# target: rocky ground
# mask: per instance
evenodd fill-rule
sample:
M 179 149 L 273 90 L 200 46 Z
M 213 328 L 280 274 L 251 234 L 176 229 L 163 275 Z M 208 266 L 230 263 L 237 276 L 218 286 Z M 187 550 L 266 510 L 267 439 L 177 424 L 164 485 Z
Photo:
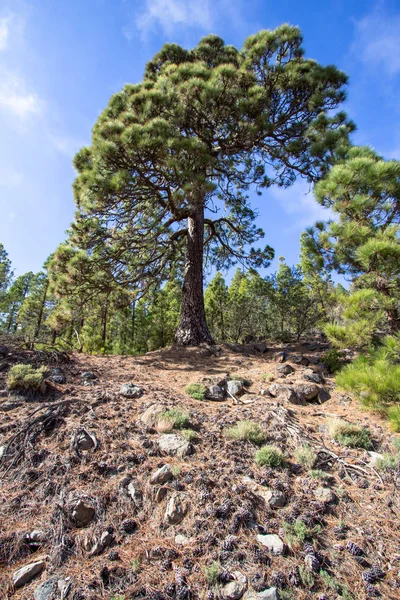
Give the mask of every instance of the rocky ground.
M 163 350 L 140 357 L 101 357 L 10 351 L 0 363 L 0 598 L 47 600 L 62 599 L 211 599 L 362 599 L 380 595 L 384 599 L 400 598 L 399 469 L 377 469 L 375 453 L 348 448 L 332 440 L 326 423 L 334 416 L 369 428 L 373 452 L 393 452 L 393 437 L 380 417 L 362 412 L 357 402 L 336 390 L 321 360 L 325 345 L 314 341 L 295 347 L 231 347 Z M 256 445 L 249 440 L 229 438 L 225 430 L 243 421 L 257 422 L 269 444 L 278 447 L 286 459 L 281 466 L 258 466 L 255 461 Z M 19 395 L 6 389 L 8 367 L 20 362 L 47 365 L 47 389 L 34 395 Z M 184 430 L 174 429 L 164 414 L 169 408 L 190 416 Z M 207 387 L 209 399 L 197 401 L 184 392 L 186 385 L 200 382 Z M 312 466 L 298 456 L 303 448 L 317 460 Z

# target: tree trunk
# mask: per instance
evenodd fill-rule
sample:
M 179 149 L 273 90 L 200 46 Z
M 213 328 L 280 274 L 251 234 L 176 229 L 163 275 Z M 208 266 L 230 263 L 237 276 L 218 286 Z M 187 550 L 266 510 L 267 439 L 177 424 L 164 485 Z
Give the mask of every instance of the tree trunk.
M 204 210 L 203 205 L 195 207 L 192 214 L 188 219 L 187 249 L 180 319 L 179 326 L 175 335 L 175 339 L 178 344 L 190 346 L 195 346 L 202 343 L 213 344 L 213 340 L 207 325 L 204 305 L 203 286 L 203 260 L 204 238 Z

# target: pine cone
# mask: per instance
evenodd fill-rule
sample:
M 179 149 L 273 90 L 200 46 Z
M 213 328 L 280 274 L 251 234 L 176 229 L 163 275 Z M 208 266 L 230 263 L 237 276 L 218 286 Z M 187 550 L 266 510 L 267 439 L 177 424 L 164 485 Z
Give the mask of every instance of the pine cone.
M 279 571 L 273 571 L 270 578 L 270 586 L 273 587 L 280 589 L 284 588 L 286 585 L 286 578 L 283 572 Z
M 337 540 L 341 540 L 345 539 L 347 534 L 348 528 L 346 525 L 338 525 L 333 528 L 334 535 Z
M 121 524 L 120 528 L 122 532 L 129 534 L 132 534 L 136 532 L 137 528 L 137 522 L 133 519 L 125 519 Z
M 108 555 L 108 559 L 111 561 L 115 561 L 119 559 L 119 553 L 116 551 L 111 551 Z
M 173 583 L 168 583 L 164 588 L 164 592 L 166 596 L 170 598 L 174 598 L 176 593 L 175 584 Z
M 375 586 L 368 583 L 365 586 L 365 590 L 368 598 L 375 597 L 380 597 L 381 595 L 379 591 Z
M 306 554 L 315 554 L 315 551 L 313 545 L 307 542 L 306 541 L 303 545 L 303 549 Z
M 265 590 L 266 584 L 265 577 L 263 573 L 259 572 L 256 572 L 251 575 L 249 579 L 251 585 L 256 592 L 261 592 L 261 591 Z
M 349 541 L 346 545 L 346 550 L 348 550 L 348 552 L 354 556 L 361 556 L 365 553 L 364 552 L 356 543 Z
M 266 550 L 263 549 L 256 546 L 254 548 L 253 546 L 254 557 L 253 559 L 256 564 L 269 566 L 271 562 L 270 558 Z
M 221 549 L 224 551 L 230 552 L 234 549 L 236 541 L 236 537 L 232 535 L 228 535 L 223 541 L 221 545 Z
M 381 579 L 385 577 L 385 573 L 379 566 L 375 566 L 370 569 L 367 570 L 362 573 L 362 577 L 363 581 L 367 584 L 372 584 Z

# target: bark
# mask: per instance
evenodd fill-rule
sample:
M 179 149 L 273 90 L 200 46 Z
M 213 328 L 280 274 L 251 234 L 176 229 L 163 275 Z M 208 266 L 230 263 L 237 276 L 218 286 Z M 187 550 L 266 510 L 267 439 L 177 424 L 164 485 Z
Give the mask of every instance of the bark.
M 386 310 L 386 316 L 390 330 L 392 334 L 396 334 L 400 332 L 400 317 L 399 310 L 395 307 Z M 385 296 L 389 298 L 392 297 L 388 281 L 383 278 L 378 278 L 377 283 L 377 289 Z
M 204 241 L 204 212 L 203 203 L 193 208 L 192 215 L 188 217 L 187 249 L 180 319 L 179 326 L 175 335 L 175 339 L 178 344 L 190 346 L 195 346 L 202 343 L 213 344 L 213 340 L 207 325 L 204 305 L 203 284 L 203 263 Z

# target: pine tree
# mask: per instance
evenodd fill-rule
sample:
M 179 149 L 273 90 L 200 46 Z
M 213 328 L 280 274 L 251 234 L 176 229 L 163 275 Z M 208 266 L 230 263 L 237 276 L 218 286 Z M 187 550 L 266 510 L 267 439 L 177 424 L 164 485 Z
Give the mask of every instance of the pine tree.
M 4 296 L 4 301 L 3 303 L 5 316 L 3 328 L 8 333 L 16 333 L 18 328 L 18 314 L 21 306 L 28 294 L 35 276 L 33 272 L 29 272 L 16 278 L 11 285 Z
M 6 294 L 7 289 L 10 283 L 12 277 L 11 266 L 11 262 L 8 257 L 8 255 L 3 245 L 0 242 L 0 316 L 6 308 L 5 304 Z
M 323 67 L 313 60 L 305 59 L 300 31 L 295 27 L 284 25 L 273 31 L 262 31 L 248 38 L 241 52 L 214 35 L 203 38 L 197 47 L 188 51 L 175 44 L 166 44 L 147 66 L 142 83 L 126 86 L 112 98 L 93 129 L 92 144 L 78 152 L 74 162 L 78 174 L 74 187 L 77 211 L 70 242 L 95 256 L 95 266 L 122 289 L 143 291 L 166 280 L 172 266 L 185 266 L 180 319 L 175 340 L 190 345 L 213 341 L 206 324 L 203 293 L 203 255 L 218 269 L 240 263 L 252 267 L 268 266 L 273 254 L 272 249 L 251 247 L 265 235 L 254 223 L 256 214 L 249 204 L 248 191 L 252 185 L 258 192 L 274 184 L 289 186 L 299 174 L 311 181 L 317 180 L 347 145 L 347 134 L 354 128 L 342 112 L 329 117 L 345 97 L 346 76 L 333 66 Z M 86 272 L 91 285 L 102 283 Z
M 221 273 L 217 272 L 205 291 L 205 308 L 207 319 L 213 339 L 220 343 L 226 341 L 229 304 L 229 292 L 224 279 Z

